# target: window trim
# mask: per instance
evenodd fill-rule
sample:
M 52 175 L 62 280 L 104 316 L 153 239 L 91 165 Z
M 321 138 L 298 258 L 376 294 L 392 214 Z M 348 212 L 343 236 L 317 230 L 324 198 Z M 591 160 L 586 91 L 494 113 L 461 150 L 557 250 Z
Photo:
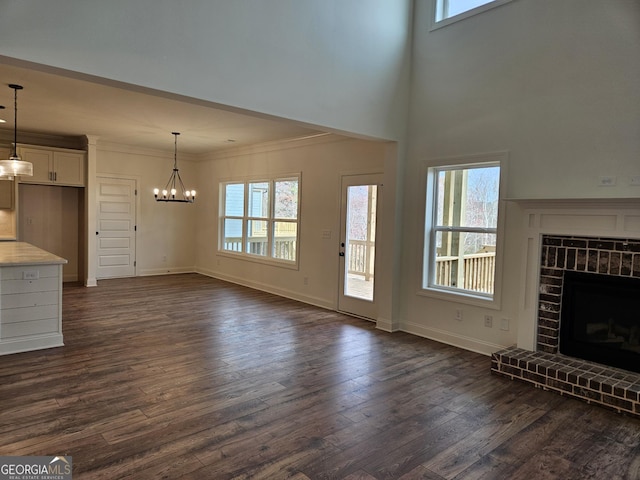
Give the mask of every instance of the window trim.
M 436 19 L 439 3 L 445 0 L 432 0 L 432 11 L 430 17 L 431 24 L 429 30 L 430 31 L 436 30 L 458 22 L 511 2 L 514 0 L 494 0 L 488 3 L 466 11 L 454 16 L 448 17 L 438 21 Z
M 421 220 L 424 226 L 422 233 L 422 266 L 420 273 L 418 295 L 499 310 L 501 305 L 502 280 L 504 249 L 505 202 L 508 159 L 508 151 L 434 159 L 425 161 L 422 168 L 423 190 L 425 202 Z M 498 207 L 498 216 L 495 230 L 496 238 L 496 251 L 494 281 L 494 291 L 492 296 L 458 288 L 432 285 L 431 278 L 432 249 L 434 244 L 434 222 L 437 206 L 433 199 L 435 184 L 435 171 L 446 169 L 457 169 L 467 167 L 485 167 L 492 164 L 500 167 Z M 464 226 L 463 231 L 476 230 L 484 230 Z M 455 230 L 457 227 L 448 227 Z
M 269 265 L 298 270 L 300 257 L 301 195 L 302 176 L 300 172 L 250 177 L 222 179 L 218 182 L 219 193 L 218 242 L 217 255 Z M 297 216 L 295 220 L 275 217 L 275 182 L 292 180 L 298 180 Z M 293 261 L 273 257 L 273 236 L 275 235 L 274 226 L 276 222 L 283 222 L 296 223 L 296 245 L 295 260 Z M 248 239 L 247 222 L 254 220 L 267 222 L 267 247 L 269 255 L 260 255 L 248 253 L 246 249 L 246 243 Z M 249 215 L 249 185 L 262 182 L 269 183 L 269 214 L 265 217 L 258 217 Z M 239 184 L 244 185 L 243 216 L 225 215 L 226 203 L 226 185 Z M 225 231 L 224 225 L 226 219 L 238 219 L 242 221 L 242 252 L 224 249 Z

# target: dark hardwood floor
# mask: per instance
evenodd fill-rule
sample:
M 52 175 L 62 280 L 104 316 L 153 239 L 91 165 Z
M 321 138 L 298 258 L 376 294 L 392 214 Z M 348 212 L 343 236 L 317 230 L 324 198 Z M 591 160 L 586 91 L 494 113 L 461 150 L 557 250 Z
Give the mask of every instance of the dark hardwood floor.
M 227 478 L 360 479 L 640 479 L 640 420 L 489 374 L 490 358 L 403 333 L 389 334 L 375 329 L 372 323 L 194 274 L 101 281 L 98 288 L 65 286 L 63 305 L 65 347 L 0 357 L 0 455 L 72 455 L 75 479 L 223 479 Z

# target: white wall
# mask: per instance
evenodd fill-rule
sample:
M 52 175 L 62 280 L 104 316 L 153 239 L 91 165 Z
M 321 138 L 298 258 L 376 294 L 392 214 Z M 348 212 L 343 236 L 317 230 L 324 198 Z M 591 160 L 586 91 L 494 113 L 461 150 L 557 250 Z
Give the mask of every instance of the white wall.
M 640 2 L 632 0 L 585 1 L 581 0 L 517 0 L 484 13 L 440 29 L 428 31 L 431 0 L 417 0 L 415 9 L 416 19 L 411 100 L 410 154 L 413 161 L 464 154 L 509 150 L 511 161 L 507 196 L 511 198 L 550 198 L 639 197 L 640 188 L 629 186 L 630 175 L 640 175 L 640 23 Z M 618 186 L 610 188 L 597 187 L 600 175 L 618 176 Z
M 405 180 L 404 211 L 403 311 L 401 321 L 403 329 L 487 353 L 498 346 L 516 344 L 516 328 L 523 274 L 522 214 L 520 204 L 511 202 L 502 205 L 507 209 L 502 301 L 498 311 L 416 295 L 420 287 L 424 202 L 424 174 L 427 165 L 439 162 L 439 158 L 502 151 L 509 151 L 506 198 L 640 198 L 640 187 L 629 186 L 630 175 L 640 175 L 640 2 L 629 0 L 598 2 L 575 0 L 517 0 L 443 28 L 429 31 L 432 0 L 416 0 L 408 155 Z M 617 176 L 618 184 L 614 187 L 595 186 L 601 175 Z M 511 331 L 503 332 L 497 327 L 501 318 L 511 318 Z M 484 313 L 495 316 L 492 330 L 483 326 Z M 461 323 L 453 319 L 455 310 L 461 308 L 465 316 Z
M 153 187 L 163 188 L 173 169 L 173 151 L 167 152 L 143 150 L 120 145 L 98 143 L 97 160 L 97 176 L 133 179 L 137 181 L 137 228 L 136 241 L 137 275 L 189 272 L 195 270 L 195 251 L 196 211 L 198 203 L 191 204 L 156 202 L 153 195 Z M 189 160 L 188 155 L 180 154 L 178 166 L 186 188 L 201 189 L 194 162 Z
M 165 0 L 107 1 L 61 0 L 51 3 L 34 0 L 2 0 L 0 4 L 0 55 L 155 89 L 330 128 L 379 138 L 394 139 L 402 136 L 406 121 L 411 0 L 278 0 L 260 1 L 238 0 L 187 0 L 180 2 Z
M 339 268 L 340 194 L 341 174 L 382 172 L 389 145 L 383 142 L 364 141 L 330 135 L 317 139 L 268 144 L 253 148 L 235 149 L 209 156 L 207 160 L 198 161 L 198 176 L 205 187 L 200 187 L 197 216 L 197 271 L 235 282 L 329 308 L 337 308 Z M 217 254 L 218 237 L 219 181 L 256 178 L 264 174 L 273 175 L 301 173 L 299 269 L 294 270 Z M 323 230 L 331 231 L 331 239 L 323 238 Z M 308 277 L 308 285 L 304 285 L 303 277 Z

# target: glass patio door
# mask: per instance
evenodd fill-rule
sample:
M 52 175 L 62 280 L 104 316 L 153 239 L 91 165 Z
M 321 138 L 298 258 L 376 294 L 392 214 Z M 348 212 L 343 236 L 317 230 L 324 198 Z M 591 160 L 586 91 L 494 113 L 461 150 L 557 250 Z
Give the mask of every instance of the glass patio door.
M 377 222 L 377 211 L 382 175 L 376 174 L 369 175 L 351 175 L 342 177 L 341 227 L 339 251 L 340 268 L 338 310 L 374 320 L 377 316 L 377 306 L 375 300 L 375 250 Z

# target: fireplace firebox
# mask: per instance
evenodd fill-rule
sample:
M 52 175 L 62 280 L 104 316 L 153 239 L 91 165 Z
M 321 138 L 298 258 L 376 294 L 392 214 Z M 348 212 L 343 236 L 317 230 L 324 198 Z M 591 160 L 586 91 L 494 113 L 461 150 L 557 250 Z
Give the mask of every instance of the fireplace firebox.
M 640 279 L 631 277 L 623 277 L 572 271 L 564 271 L 560 333 L 560 353 L 631 371 L 640 372 Z

